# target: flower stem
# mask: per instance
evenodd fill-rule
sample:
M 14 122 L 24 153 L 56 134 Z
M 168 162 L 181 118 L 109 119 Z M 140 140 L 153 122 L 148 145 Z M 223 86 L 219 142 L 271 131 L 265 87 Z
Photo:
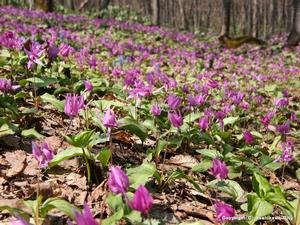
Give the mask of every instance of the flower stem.
M 85 151 L 83 147 L 82 149 L 83 151 L 83 155 L 85 160 L 87 172 L 87 177 L 88 185 L 90 185 L 91 181 L 91 173 L 90 168 L 89 161 L 85 153 Z

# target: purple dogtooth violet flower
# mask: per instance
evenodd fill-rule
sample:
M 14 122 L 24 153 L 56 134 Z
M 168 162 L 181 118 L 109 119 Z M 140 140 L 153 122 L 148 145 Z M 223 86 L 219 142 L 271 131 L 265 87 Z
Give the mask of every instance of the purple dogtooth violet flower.
M 152 197 L 145 186 L 141 185 L 137 188 L 137 189 L 134 195 L 133 200 L 132 202 L 129 202 L 129 206 L 133 209 L 140 212 L 145 215 L 149 212 L 151 208 L 153 203 L 153 199 Z
M 151 109 L 151 111 L 152 115 L 157 116 L 159 116 L 160 115 L 162 110 L 160 108 L 158 104 L 157 103 L 153 105 Z
M 213 165 L 210 171 L 216 178 L 223 179 L 227 178 L 228 174 L 228 172 L 229 172 L 227 167 L 226 166 L 225 162 L 224 162 L 217 158 L 216 158 L 214 159 L 213 160 Z
M 113 110 L 109 108 L 110 109 L 107 109 L 103 119 L 102 121 L 103 125 L 107 128 L 116 127 L 118 125 L 116 120 L 116 116 Z
M 273 112 L 269 112 L 265 117 L 261 118 L 261 123 L 266 126 L 268 126 L 268 125 L 272 119 L 275 115 L 275 112 L 271 111 Z
M 230 217 L 234 217 L 235 215 L 235 211 L 233 207 L 231 205 L 223 203 L 219 201 L 216 201 L 215 205 L 216 214 L 216 218 L 217 222 L 220 222 L 231 221 Z
M 75 217 L 76 225 L 99 225 L 99 224 L 94 218 L 90 210 L 89 206 L 85 203 L 83 209 L 81 213 L 79 212 L 75 212 Z M 68 225 L 75 225 L 72 222 L 68 221 Z
M 32 71 L 34 64 L 37 64 L 43 66 L 43 64 L 39 58 L 40 58 L 43 53 L 46 50 L 41 48 L 43 47 L 36 44 L 32 44 L 29 52 L 25 47 L 24 50 L 28 57 L 27 69 Z
M 295 144 L 294 142 L 290 140 L 285 140 L 287 141 L 281 142 L 281 150 L 282 148 L 281 155 L 274 161 L 277 162 L 288 162 L 294 160 L 293 149 L 294 151 L 294 144 Z
M 209 117 L 205 115 L 206 116 L 201 117 L 199 120 L 199 125 L 201 130 L 204 131 L 209 127 Z
M 19 85 L 12 85 L 12 81 L 10 80 L 4 79 L 0 79 L 0 91 L 6 92 L 18 89 L 21 86 Z
M 53 43 L 54 44 L 49 45 L 48 50 L 48 54 L 50 58 L 51 59 L 55 59 L 57 56 L 59 52 L 59 48 Z
M 175 113 L 169 112 L 168 113 L 168 117 L 172 125 L 176 128 L 180 128 L 183 124 L 183 118 L 181 114 L 179 113 L 173 112 Z
M 290 122 L 289 121 L 285 122 L 286 123 L 276 125 L 276 130 L 281 133 L 281 134 L 285 136 L 289 133 L 290 127 Z
M 65 106 L 64 110 L 65 114 L 71 117 L 73 117 L 79 114 L 80 110 L 84 108 L 84 99 L 82 95 L 72 94 L 68 93 L 70 94 L 67 94 L 66 99 Z
M 129 186 L 129 179 L 127 175 L 125 173 L 120 167 L 112 166 L 110 169 L 108 176 L 108 185 L 111 191 L 116 194 L 120 194 L 125 195 Z
M 17 220 L 11 220 L 10 223 L 12 225 L 30 225 L 30 223 L 28 223 L 25 219 L 20 216 L 16 216 Z
M 42 168 L 44 168 L 48 166 L 49 162 L 53 159 L 54 155 L 53 151 L 46 141 L 44 141 L 40 144 L 37 144 L 34 140 L 32 143 L 32 153 L 33 155 L 39 163 L 39 167 Z
M 83 82 L 86 90 L 89 92 L 92 92 L 93 88 L 93 86 L 89 80 L 84 80 Z
M 178 108 L 180 105 L 182 101 L 183 100 L 179 97 L 175 95 L 171 94 L 172 95 L 169 95 L 167 99 L 167 103 L 170 108 L 174 110 Z
M 247 130 L 246 129 L 243 133 L 243 135 L 244 139 L 247 144 L 252 144 L 255 140 L 255 139 L 251 133 Z

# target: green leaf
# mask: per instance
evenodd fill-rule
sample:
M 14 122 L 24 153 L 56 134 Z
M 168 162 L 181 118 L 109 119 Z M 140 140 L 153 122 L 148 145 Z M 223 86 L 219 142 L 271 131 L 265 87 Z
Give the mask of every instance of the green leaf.
M 9 125 L 5 123 L 6 124 L 3 124 L 0 128 L 0 137 L 4 137 L 8 135 L 11 135 L 15 133 L 9 126 Z
M 263 199 L 259 198 L 256 198 L 255 197 L 253 206 L 250 212 L 250 214 L 252 217 L 252 218 L 249 222 L 251 223 L 249 224 L 254 224 L 255 222 L 256 221 L 261 217 L 269 215 L 273 212 L 273 205 Z
M 64 213 L 71 218 L 74 219 L 74 211 L 77 210 L 78 212 L 78 208 L 66 201 L 62 199 L 54 198 L 48 198 L 43 204 L 41 207 L 40 212 L 41 217 L 45 217 L 51 209 L 56 209 Z
M 135 189 L 140 185 L 144 185 L 153 177 L 155 172 L 157 172 L 157 170 L 154 165 L 155 164 L 149 163 L 143 163 L 143 164 L 137 167 L 127 169 L 127 174 L 129 178 L 131 185 L 129 186 Z
M 111 216 L 106 219 L 102 220 L 102 221 L 101 225 L 112 225 L 116 224 L 116 222 L 123 218 L 124 213 L 123 209 L 119 209 L 118 211 Z
M 226 117 L 228 118 L 224 118 L 223 121 L 224 122 L 224 126 L 228 125 L 232 125 L 236 123 L 239 119 L 239 117 Z
M 203 160 L 197 165 L 192 168 L 192 171 L 195 172 L 204 172 L 211 168 L 212 167 L 212 163 L 211 159 L 205 159 Z
M 82 156 L 83 154 L 83 152 L 81 148 L 76 147 L 72 147 L 72 148 L 67 149 L 60 152 L 56 155 L 54 157 L 49 164 L 49 167 L 52 167 L 56 165 L 65 160 L 67 160 L 73 158 L 77 156 Z
M 21 133 L 22 136 L 27 137 L 34 137 L 40 139 L 44 138 L 46 136 L 39 134 L 41 133 L 38 133 L 34 128 L 30 128 L 32 129 L 23 130 Z
M 206 156 L 210 158 L 218 158 L 222 157 L 222 155 L 219 151 L 211 149 L 205 149 L 201 150 L 196 150 L 196 152 Z
M 167 144 L 167 142 L 163 140 L 158 140 L 155 150 L 156 155 L 160 155 L 161 151 L 163 151 Z
M 146 140 L 148 136 L 146 127 L 138 121 L 134 119 L 128 117 L 123 119 L 120 122 L 121 125 L 119 127 L 123 129 L 127 130 L 134 134 L 140 138 L 142 142 Z
M 193 112 L 189 114 L 184 117 L 184 123 L 187 123 L 192 122 L 200 118 L 203 114 L 203 112 Z
M 241 187 L 236 181 L 230 180 L 224 180 L 220 181 L 218 180 L 214 180 L 206 184 L 209 188 L 221 190 L 221 191 L 226 193 L 230 195 L 236 200 L 240 199 L 244 194 L 244 190 Z
M 41 96 L 42 100 L 45 102 L 47 102 L 51 104 L 55 107 L 61 112 L 64 112 L 64 104 L 60 101 L 54 96 L 47 93 L 45 93 L 45 94 Z
M 131 222 L 131 224 L 134 224 L 142 222 L 142 216 L 140 212 L 134 210 L 132 211 L 128 214 L 127 214 L 123 217 L 125 218 Z
M 252 182 L 253 187 L 255 191 L 259 197 L 264 197 L 271 189 L 270 185 L 267 179 L 263 177 L 259 174 L 258 173 L 254 173 L 253 175 Z
M 102 149 L 97 155 L 96 158 L 98 161 L 99 159 L 101 163 L 104 167 L 108 165 L 109 160 L 111 156 L 111 151 L 107 148 Z
M 76 147 L 85 148 L 94 138 L 94 130 L 89 130 L 81 132 L 72 138 L 73 142 L 73 145 Z
M 174 171 L 168 176 L 167 180 L 168 184 L 170 182 L 172 182 L 177 179 L 185 179 L 191 183 L 195 188 L 197 190 L 200 192 L 204 192 L 203 191 L 197 183 L 190 177 L 185 174 L 182 170 L 178 169 L 177 169 Z
M 111 193 L 110 193 L 107 198 L 106 201 L 112 211 L 112 212 L 116 212 L 121 209 L 123 209 L 124 205 L 124 203 L 121 195 L 115 195 Z
M 257 131 L 252 131 L 250 132 L 254 137 L 261 138 L 262 140 L 263 136 L 263 135 Z
M 296 174 L 297 180 L 300 180 L 300 168 L 299 168 L 296 170 Z
M 27 221 L 29 221 L 30 217 L 27 213 L 20 209 L 12 207 L 5 205 L 1 205 L 0 208 L 0 212 L 5 210 L 9 212 L 10 214 L 15 216 L 18 215 L 25 219 Z

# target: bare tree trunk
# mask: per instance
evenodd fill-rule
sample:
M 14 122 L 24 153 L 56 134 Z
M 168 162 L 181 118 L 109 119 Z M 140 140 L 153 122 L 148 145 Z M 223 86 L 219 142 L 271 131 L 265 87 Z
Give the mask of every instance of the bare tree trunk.
M 159 25 L 159 0 L 151 0 L 151 4 L 152 18 L 152 23 L 156 25 Z
M 110 1 L 111 0 L 101 0 L 100 3 L 100 10 L 106 9 L 109 5 Z
M 258 22 L 257 8 L 258 4 L 257 0 L 253 0 L 253 11 L 252 18 L 253 16 L 252 23 L 253 21 L 252 28 L 252 35 L 253 37 L 257 37 L 257 32 L 258 34 L 257 29 Z
M 34 9 L 42 10 L 48 12 L 52 12 L 54 8 L 54 4 L 53 0 L 34 0 Z
M 187 28 L 186 19 L 184 9 L 184 1 L 186 0 L 178 0 L 179 6 L 179 12 L 180 16 L 181 24 L 180 28 L 184 30 L 188 29 Z
M 231 0 L 223 0 L 223 11 L 224 9 L 223 16 L 223 24 L 221 32 L 221 35 L 229 35 L 230 29 L 230 22 L 231 6 Z
M 294 13 L 293 26 L 289 36 L 287 40 L 287 46 L 295 46 L 299 43 L 300 39 L 300 0 L 294 0 Z

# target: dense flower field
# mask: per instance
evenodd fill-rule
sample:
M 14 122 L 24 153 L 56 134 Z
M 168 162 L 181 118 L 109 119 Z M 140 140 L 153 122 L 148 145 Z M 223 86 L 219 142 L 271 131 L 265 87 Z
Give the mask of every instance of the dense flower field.
M 286 35 L 275 36 L 269 39 L 268 47 L 261 49 L 249 46 L 236 50 L 228 50 L 220 47 L 216 37 L 204 39 L 191 34 L 176 33 L 162 28 L 108 19 L 92 19 L 82 16 L 71 16 L 5 7 L 0 9 L 0 146 L 0 219 L 12 224 L 107 224 L 171 224 L 192 225 L 229 223 L 236 224 L 299 224 L 300 218 L 299 196 L 300 100 L 300 48 L 282 49 Z

